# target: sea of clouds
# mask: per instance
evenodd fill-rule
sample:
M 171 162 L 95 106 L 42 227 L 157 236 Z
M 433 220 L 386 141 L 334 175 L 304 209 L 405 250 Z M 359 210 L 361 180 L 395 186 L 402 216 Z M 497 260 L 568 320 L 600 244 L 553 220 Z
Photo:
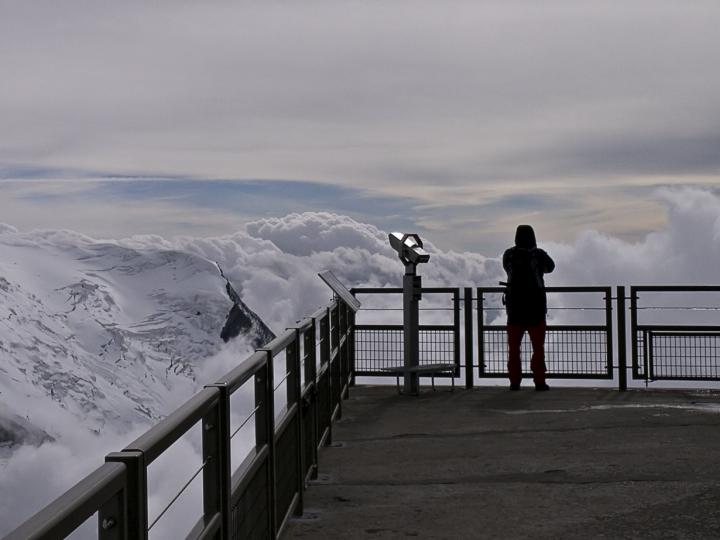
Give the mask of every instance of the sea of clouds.
M 277 332 L 325 304 L 332 295 L 316 274 L 330 268 L 346 286 L 400 287 L 403 268 L 387 241 L 387 232 L 344 216 L 320 211 L 254 221 L 235 233 L 213 238 L 165 238 L 149 235 L 107 241 L 142 250 L 163 249 L 183 250 L 219 263 L 247 305 Z M 556 260 L 557 270 L 546 279 L 547 285 L 720 284 L 720 196 L 710 191 L 688 188 L 658 190 L 656 196 L 666 205 L 667 225 L 632 243 L 593 230 L 579 231 L 573 244 L 554 243 L 543 237 L 543 230 L 537 230 L 539 244 Z M 132 430 L 114 431 L 109 427 L 99 436 L 88 432 L 73 416 L 61 410 L 44 410 L 37 413 L 49 415 L 61 436 L 54 442 L 15 449 L 0 470 L 0 534 L 5 533 L 100 464 L 105 453 L 118 450 L 149 426 L 139 425 Z M 429 239 L 425 242 L 432 260 L 421 268 L 424 286 L 494 286 L 504 275 L 498 253 L 482 254 L 444 250 Z M 155 513 L 187 477 L 177 471 L 192 471 L 199 463 L 199 434 L 194 434 L 175 445 L 172 455 L 151 467 L 151 516 Z M 154 538 L 174 538 L 194 524 L 200 488 L 197 480 L 188 496 L 181 498 L 173 512 L 152 533 Z M 210 361 L 198 377 L 197 388 L 217 378 L 250 352 L 247 344 L 236 340 Z M 11 225 L 0 225 L 0 242 L 4 233 L 18 234 Z M 56 230 L 56 238 L 68 241 L 74 233 Z M 22 233 L 28 243 L 39 233 Z M 514 231 L 507 231 L 507 244 L 511 246 Z M 92 524 L 79 536 L 92 533 Z M 241 399 L 246 407 L 250 399 L 246 396 Z

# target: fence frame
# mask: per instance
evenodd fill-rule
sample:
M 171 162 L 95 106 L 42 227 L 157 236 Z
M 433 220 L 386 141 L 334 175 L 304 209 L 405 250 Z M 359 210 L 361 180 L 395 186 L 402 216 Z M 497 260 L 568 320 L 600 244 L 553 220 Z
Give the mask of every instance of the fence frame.
M 719 381 L 720 377 L 661 376 L 655 375 L 653 348 L 654 348 L 653 337 L 658 336 L 677 335 L 701 337 L 720 335 L 720 325 L 640 324 L 638 311 L 645 309 L 639 306 L 640 293 L 645 292 L 668 293 L 679 292 L 715 292 L 720 293 L 720 285 L 672 286 L 652 285 L 654 286 L 630 286 L 630 321 L 632 377 L 635 380 L 644 380 L 646 384 L 653 381 Z M 642 374 L 640 367 L 640 351 L 642 347 Z M 642 332 L 642 346 L 638 334 Z
M 308 480 L 317 476 L 319 447 L 331 443 L 332 421 L 342 415 L 341 401 L 348 397 L 353 365 L 350 357 L 354 318 L 352 309 L 337 297 L 329 306 L 320 309 L 261 348 L 216 382 L 206 386 L 177 409 L 119 452 L 108 453 L 105 463 L 7 535 L 4 540 L 53 539 L 65 537 L 98 512 L 98 539 L 103 540 L 148 539 L 147 467 L 192 428 L 200 424 L 202 431 L 203 508 L 197 511 L 201 517 L 188 534 L 188 539 L 278 538 L 291 515 L 300 515 L 303 510 L 303 491 Z M 232 471 L 230 445 L 230 396 L 245 384 L 255 384 L 255 449 Z M 275 418 L 274 395 L 277 378 L 273 372 L 274 358 L 283 352 L 286 356 L 286 382 L 287 406 L 279 418 Z M 245 499 L 262 506 L 258 523 L 250 521 L 258 513 L 235 511 Z M 276 473 L 278 467 L 291 472 L 280 479 Z M 261 480 L 261 488 L 256 487 L 255 479 Z
M 604 299 L 605 325 L 547 325 L 547 333 L 549 334 L 555 331 L 576 332 L 604 332 L 606 337 L 606 371 L 601 374 L 565 373 L 548 371 L 547 376 L 556 379 L 575 379 L 602 380 L 613 379 L 614 365 L 613 299 L 611 286 L 589 286 L 587 287 L 546 287 L 547 293 L 604 293 Z M 507 371 L 487 373 L 485 362 L 485 331 L 507 332 L 507 325 L 486 325 L 484 319 L 485 308 L 484 303 L 486 293 L 497 294 L 504 293 L 506 289 L 502 287 L 476 287 L 477 302 L 478 364 L 478 377 L 483 378 L 507 378 Z M 528 372 L 523 375 L 530 375 Z
M 460 314 L 460 287 L 422 287 L 421 294 L 452 294 L 453 325 L 419 325 L 420 332 L 453 331 L 453 361 L 455 368 L 452 373 L 439 372 L 432 376 L 438 378 L 459 377 L 461 365 Z M 354 353 L 357 346 L 356 333 L 369 330 L 376 330 L 403 331 L 403 324 L 390 325 L 384 324 L 354 324 L 352 333 L 353 353 L 353 362 L 357 360 Z M 349 290 L 354 297 L 360 294 L 376 295 L 381 294 L 403 294 L 403 288 L 353 288 Z M 353 363 L 353 372 L 355 376 L 369 376 L 396 377 L 385 371 L 380 370 L 358 369 Z M 401 365 L 403 361 L 401 357 L 399 361 Z
M 250 356 L 216 382 L 206 386 L 176 410 L 122 450 L 106 455 L 106 462 L 6 536 L 5 540 L 64 538 L 97 512 L 98 539 L 105 540 L 143 539 L 148 537 L 147 467 L 196 424 L 202 426 L 203 478 L 203 506 L 197 523 L 188 533 L 188 539 L 279 538 L 290 516 L 303 512 L 303 493 L 308 481 L 318 475 L 318 449 L 332 443 L 332 423 L 342 417 L 342 401 L 347 398 L 356 375 L 388 375 L 380 372 L 355 371 L 355 331 L 368 327 L 402 329 L 401 325 L 355 325 L 355 312 L 338 297 L 332 303 L 302 320 Z M 718 381 L 720 377 L 656 377 L 653 368 L 653 336 L 681 335 L 692 336 L 720 336 L 720 325 L 647 325 L 638 323 L 639 292 L 720 292 L 719 286 L 630 286 L 631 371 L 633 379 L 664 380 Z M 611 287 L 547 287 L 548 292 L 604 293 L 605 325 L 549 325 L 548 331 L 604 331 L 606 338 L 607 372 L 602 374 L 548 373 L 554 378 L 577 379 L 613 379 L 614 362 L 613 299 L 617 300 L 618 379 L 620 391 L 627 388 L 626 373 L 625 286 L 618 286 L 615 299 Z M 230 397 L 245 384 L 255 385 L 255 449 L 233 470 L 230 448 Z M 478 373 L 481 378 L 506 377 L 505 373 L 486 373 L 483 365 L 485 330 L 505 330 L 505 325 L 485 325 L 483 305 L 486 293 L 502 293 L 503 287 L 476 287 Z M 453 325 L 424 325 L 419 328 L 453 330 L 455 372 L 445 376 L 460 377 L 460 288 L 422 288 L 423 293 L 453 294 Z M 473 350 L 472 289 L 464 288 L 466 387 L 472 387 Z M 287 406 L 279 418 L 275 417 L 274 394 L 278 378 L 274 374 L 274 358 L 285 352 Z M 402 288 L 355 288 L 350 291 L 355 294 L 402 294 Z M 639 332 L 644 332 L 643 373 L 639 369 Z M 247 501 L 255 505 L 252 512 L 237 510 Z M 280 483 L 278 468 L 290 473 L 280 475 L 287 485 Z M 255 522 L 247 520 L 259 516 Z

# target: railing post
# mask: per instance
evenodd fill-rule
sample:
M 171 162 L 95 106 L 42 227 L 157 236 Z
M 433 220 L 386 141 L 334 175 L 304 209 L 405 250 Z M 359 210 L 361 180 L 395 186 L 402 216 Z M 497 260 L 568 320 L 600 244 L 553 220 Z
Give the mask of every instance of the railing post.
M 638 345 L 637 328 L 638 321 L 637 318 L 637 300 L 638 302 L 637 292 L 634 286 L 630 286 L 630 317 L 631 321 L 630 325 L 631 337 L 630 335 L 631 345 L 632 373 L 634 379 L 638 378 L 639 370 Z
M 626 325 L 625 302 L 625 286 L 617 286 L 617 335 L 618 357 L 618 386 L 620 391 L 627 391 L 627 372 L 626 339 Z
M 318 472 L 318 456 L 319 428 L 318 407 L 319 399 L 317 373 L 316 329 L 317 321 L 313 317 L 311 327 L 304 335 L 304 344 L 303 349 L 305 356 L 305 373 L 306 385 L 312 380 L 312 392 L 310 396 L 309 413 L 311 417 L 312 433 L 304 435 L 311 438 L 312 442 L 312 451 L 311 478 L 316 479 Z
M 333 413 L 337 406 L 337 419 L 342 418 L 342 393 L 343 389 L 342 370 L 342 359 L 340 342 L 340 333 L 339 314 L 340 302 L 336 301 L 334 306 L 331 310 L 332 316 L 330 320 L 330 330 L 332 337 L 330 352 L 331 397 L 331 410 L 330 423 L 332 423 Z M 335 352 L 334 358 L 333 351 Z
M 645 381 L 647 386 L 648 382 L 654 380 L 654 334 L 653 330 L 649 330 L 643 333 L 647 336 L 646 342 L 647 346 L 645 348 L 645 374 L 646 372 Z
M 230 479 L 231 475 L 230 454 L 230 399 L 227 384 L 218 383 L 204 386 L 206 388 L 218 388 L 219 394 L 218 404 L 202 419 L 202 436 L 203 460 L 207 462 L 203 470 L 203 512 L 205 525 L 209 524 L 214 514 L 219 512 L 221 516 L 221 529 L 220 534 L 216 536 L 224 540 L 230 540 L 230 497 L 231 493 Z
M 267 489 L 268 538 L 275 538 L 277 532 L 276 515 L 276 490 L 275 473 L 274 394 L 273 358 L 271 349 L 257 349 L 266 353 L 266 359 L 265 366 L 259 370 L 255 377 L 255 405 L 257 409 L 257 414 L 255 422 L 256 440 L 256 449 L 266 444 L 268 448 L 266 481 Z
M 472 312 L 472 289 L 467 286 L 464 290 L 464 307 L 465 329 L 465 368 L 466 388 L 468 389 L 473 388 L 473 335 Z M 459 307 L 456 303 L 456 311 L 459 311 Z
M 327 425 L 328 434 L 324 444 L 328 445 L 332 444 L 332 415 L 334 407 L 332 378 L 333 378 L 332 364 L 331 323 L 331 309 L 327 307 L 325 315 L 321 321 L 321 360 L 326 366 L 326 373 L 325 377 L 327 380 L 325 387 L 322 391 L 327 392 L 327 402 L 326 406 L 328 410 L 323 412 L 327 415 Z
M 340 303 L 338 300 L 332 310 L 331 326 L 332 330 L 332 348 L 339 348 L 340 328 L 339 313 Z
M 305 356 L 305 360 L 304 369 L 306 385 L 311 382 L 315 385 L 317 374 L 317 359 L 315 342 L 316 338 L 316 319 L 313 317 L 311 326 L 303 335 L 303 352 Z
M 350 307 L 342 300 L 341 309 L 343 314 L 342 319 L 343 322 L 341 330 L 344 341 L 343 368 L 343 387 L 345 391 L 344 395 L 344 399 L 349 399 L 350 376 L 351 374 L 350 363 L 350 345 L 348 328 L 349 330 L 349 319 Z
M 343 341 L 343 337 L 345 337 L 346 321 L 346 308 L 345 304 L 341 299 L 337 298 L 337 311 L 338 315 L 337 328 L 338 335 L 337 344 L 338 350 L 337 350 L 339 365 L 340 386 L 341 390 L 339 399 L 346 397 L 348 377 L 349 371 L 348 366 L 349 364 L 347 356 L 347 340 Z
M 477 310 L 478 332 L 478 375 L 481 379 L 485 373 L 484 340 L 485 331 L 484 326 L 484 292 L 478 287 L 476 292 L 477 302 Z
M 349 341 L 349 354 L 350 386 L 355 386 L 355 313 L 352 309 L 348 308 L 348 331 L 347 338 Z
M 303 514 L 303 494 L 304 488 L 303 459 L 304 444 L 303 437 L 303 408 L 301 396 L 300 355 L 299 353 L 300 335 L 299 329 L 295 328 L 295 340 L 286 347 L 286 369 L 289 374 L 286 387 L 288 408 L 293 404 L 296 406 L 296 413 L 295 417 L 296 427 L 295 431 L 296 459 L 296 488 L 298 497 L 296 506 L 294 510 L 294 515 L 298 516 Z
M 148 536 L 147 470 L 143 452 L 134 450 L 125 450 L 108 454 L 105 459 L 106 462 L 120 462 L 125 464 L 127 481 L 126 485 L 125 510 L 126 536 L 130 539 L 147 540 Z M 102 517 L 99 525 L 102 529 Z
M 124 488 L 102 506 L 98 512 L 98 540 L 127 540 L 127 504 L 126 497 L 128 488 Z
M 607 344 L 607 373 L 609 378 L 613 377 L 614 356 L 613 345 L 613 328 L 612 305 L 612 287 L 607 287 L 605 294 L 605 308 L 606 320 L 605 324 L 606 328 Z

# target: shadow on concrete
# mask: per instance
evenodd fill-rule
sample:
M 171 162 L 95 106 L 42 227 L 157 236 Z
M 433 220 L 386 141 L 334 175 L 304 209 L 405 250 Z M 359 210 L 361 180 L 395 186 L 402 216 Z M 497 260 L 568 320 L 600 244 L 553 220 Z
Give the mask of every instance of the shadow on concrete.
M 720 538 L 720 393 L 709 391 L 630 391 L 622 393 L 609 389 L 555 389 L 542 393 L 527 389 L 514 393 L 497 387 L 454 391 L 423 391 L 419 397 L 399 396 L 392 387 L 352 387 L 349 400 L 343 403 L 343 418 L 334 426 L 334 445 L 320 450 L 320 477 L 305 491 L 305 515 L 290 522 L 283 539 L 425 538 L 448 539 L 682 538 L 697 539 Z

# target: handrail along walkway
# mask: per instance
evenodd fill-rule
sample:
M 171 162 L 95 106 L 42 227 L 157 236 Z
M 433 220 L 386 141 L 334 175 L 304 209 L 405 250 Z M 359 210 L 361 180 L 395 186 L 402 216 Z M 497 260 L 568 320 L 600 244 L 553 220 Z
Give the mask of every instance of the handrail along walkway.
M 198 522 L 186 538 L 278 538 L 289 517 L 303 512 L 303 491 L 308 480 L 317 476 L 319 448 L 332 442 L 332 422 L 342 416 L 342 404 L 356 376 L 388 376 L 384 368 L 398 365 L 402 358 L 397 325 L 356 325 L 355 312 L 338 297 L 331 304 L 320 309 L 250 356 L 215 383 L 207 386 L 155 426 L 120 451 L 106 455 L 106 462 L 7 536 L 5 540 L 61 538 L 68 535 L 98 512 L 98 537 L 102 540 L 148 538 L 147 467 L 198 423 L 202 430 L 202 460 L 203 504 Z M 602 295 L 601 302 L 577 307 L 554 306 L 550 309 L 576 309 L 601 312 L 601 324 L 569 324 L 548 326 L 548 361 L 552 378 L 614 379 L 616 370 L 619 390 L 627 388 L 626 335 L 626 300 L 629 300 L 631 368 L 633 379 L 715 381 L 720 380 L 720 324 L 680 324 L 666 315 L 684 309 L 717 311 L 718 306 L 687 307 L 686 301 L 677 305 L 639 306 L 639 295 L 662 293 L 720 292 L 720 286 L 632 286 L 626 299 L 624 286 L 618 286 L 614 297 L 611 287 L 548 287 L 548 293 Z M 466 387 L 474 386 L 474 375 L 480 378 L 505 377 L 505 326 L 486 316 L 503 308 L 498 298 L 503 288 L 481 287 L 474 290 L 466 287 L 461 297 L 459 288 L 423 288 L 423 294 L 451 295 L 449 306 L 431 309 L 453 311 L 451 324 L 421 325 L 421 365 L 443 360 L 456 367 L 450 377 L 460 377 L 464 360 Z M 230 396 L 248 384 L 253 384 L 255 399 L 252 412 L 240 422 L 241 427 L 255 417 L 254 449 L 239 465 L 231 462 L 230 441 L 240 428 L 231 433 Z M 664 310 L 669 323 L 655 324 L 639 321 L 638 312 L 645 309 Z M 286 386 L 286 406 L 276 419 L 274 387 Z M 397 294 L 401 289 L 356 289 L 353 294 Z M 281 376 L 276 376 L 273 365 L 285 355 L 285 365 Z
M 215 383 L 208 385 L 167 417 L 120 451 L 109 454 L 104 464 L 9 534 L 4 540 L 57 539 L 68 535 L 98 512 L 98 537 L 102 540 L 148 539 L 148 512 L 147 467 L 198 423 L 202 429 L 202 455 L 203 507 L 197 511 L 201 517 L 187 537 L 195 539 L 278 538 L 290 515 L 303 513 L 302 495 L 306 481 L 317 474 L 318 447 L 332 442 L 332 421 L 342 414 L 341 400 L 347 397 L 352 375 L 351 360 L 354 313 L 341 299 L 335 301 L 288 329 L 265 347 L 257 351 Z M 232 471 L 230 447 L 230 396 L 252 380 L 254 384 L 255 449 Z M 285 354 L 287 407 L 277 420 L 274 409 L 275 379 L 273 365 L 280 354 Z

